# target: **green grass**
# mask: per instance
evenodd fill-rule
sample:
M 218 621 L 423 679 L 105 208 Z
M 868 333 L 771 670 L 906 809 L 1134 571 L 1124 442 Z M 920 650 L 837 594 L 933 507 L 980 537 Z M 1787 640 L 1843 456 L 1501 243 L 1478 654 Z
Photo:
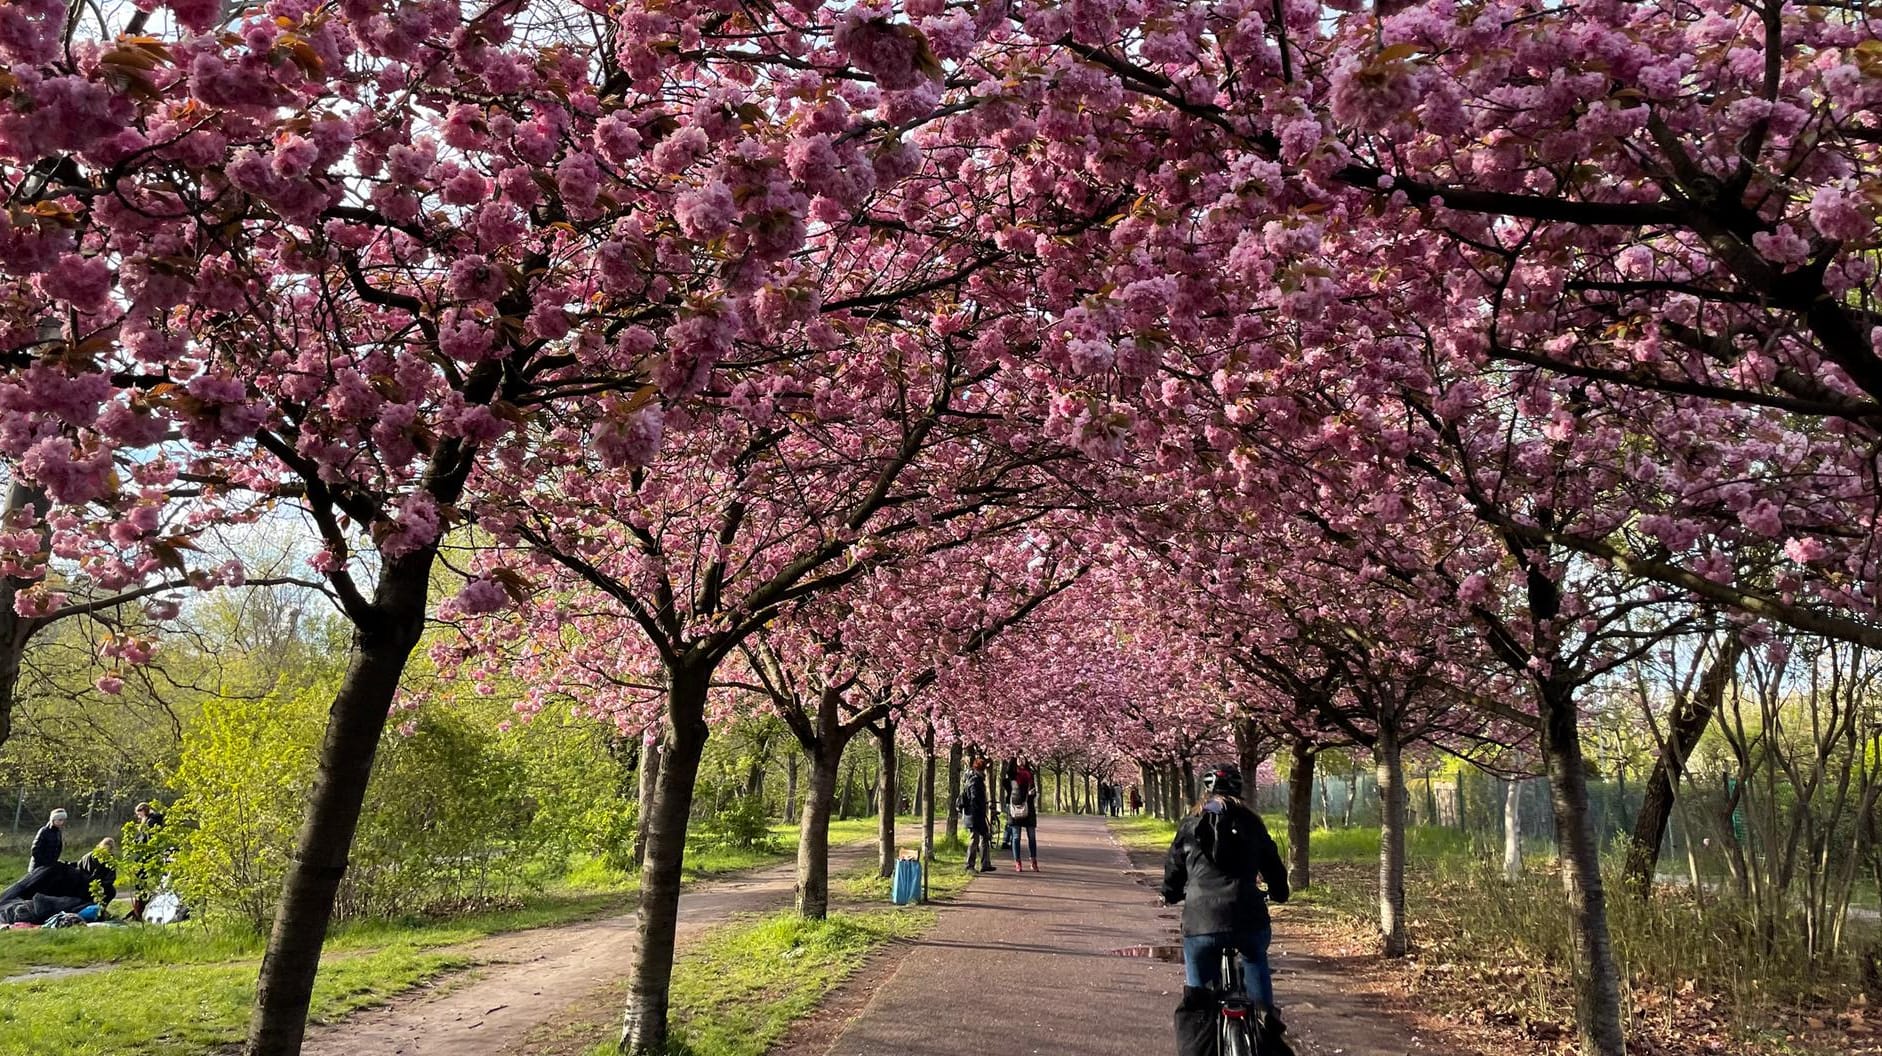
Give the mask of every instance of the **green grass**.
M 795 1021 L 814 1011 L 826 995 L 860 968 L 869 954 L 896 939 L 915 936 L 933 923 L 933 910 L 905 909 L 834 913 L 825 921 L 808 921 L 787 912 L 763 917 L 738 919 L 710 930 L 677 959 L 671 988 L 672 1056 L 762 1056 Z M 615 1050 L 612 1040 L 591 1047 L 590 1056 L 610 1056 Z
M 0 984 L 0 1056 L 54 1052 L 68 1056 L 184 1056 L 238 1040 L 252 999 L 264 938 L 230 918 L 215 915 L 171 927 L 78 928 L 0 935 L 0 979 L 43 967 L 109 966 L 106 970 L 39 981 Z M 471 964 L 470 956 L 453 948 L 495 934 L 563 924 L 630 911 L 640 879 L 584 860 L 520 904 L 443 919 L 415 917 L 341 924 L 328 937 L 314 1005 L 315 1017 L 335 1018 Z M 689 848 L 684 875 L 690 883 L 783 861 L 795 854 L 795 826 L 777 825 L 771 846 L 753 849 Z M 833 823 L 832 846 L 872 839 L 876 832 L 874 818 Z
M 255 966 L 248 962 L 215 964 L 127 968 L 41 982 L 7 984 L 0 1005 L 0 1056 L 198 1056 L 207 1050 L 241 1041 L 255 987 Z M 338 958 L 322 966 L 316 984 L 312 1011 L 315 1019 L 334 1019 L 466 965 L 466 958 L 400 946 L 363 955 Z
M 1380 831 L 1376 826 L 1317 830 L 1311 833 L 1310 856 L 1313 862 L 1374 861 L 1378 858 Z M 1459 860 L 1468 859 L 1477 853 L 1470 836 L 1459 830 L 1442 827 L 1412 827 L 1407 830 L 1407 857 L 1414 861 Z M 1175 824 L 1158 819 L 1140 816 L 1109 820 L 1113 832 L 1129 851 L 1160 854 L 1167 851 L 1176 830 Z M 1284 856 L 1288 847 L 1287 833 L 1279 827 L 1280 819 L 1271 819 L 1271 832 Z
M 952 844 L 937 840 L 934 862 L 930 865 L 928 889 L 930 901 L 938 902 L 951 900 L 965 888 L 972 875 L 964 870 L 965 845 L 956 839 Z M 864 863 L 834 878 L 832 893 L 837 899 L 855 902 L 887 902 L 891 896 L 892 880 L 880 876 L 874 861 Z

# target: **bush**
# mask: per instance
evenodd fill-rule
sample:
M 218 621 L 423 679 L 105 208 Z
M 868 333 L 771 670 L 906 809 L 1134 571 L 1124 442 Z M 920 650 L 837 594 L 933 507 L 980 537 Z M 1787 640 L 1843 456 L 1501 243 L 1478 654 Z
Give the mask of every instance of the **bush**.
M 564 854 L 561 843 L 541 838 L 523 761 L 500 744 L 499 734 L 471 718 L 441 706 L 421 712 L 403 731 L 390 728 L 385 733 L 335 914 L 337 919 L 471 908 L 510 893 L 545 855 Z M 257 699 L 217 698 L 206 702 L 199 718 L 186 732 L 173 784 L 179 796 L 171 823 L 178 826 L 179 849 L 173 868 L 179 887 L 192 904 L 228 909 L 259 930 L 267 928 L 301 821 L 333 686 L 321 684 Z
M 266 928 L 286 870 L 314 771 L 314 745 L 319 743 L 324 700 L 330 697 L 330 687 L 313 686 L 296 693 L 276 693 L 260 698 L 219 698 L 208 701 L 184 737 L 172 786 L 180 793 L 168 823 L 179 827 L 178 851 L 172 866 L 177 884 L 187 901 L 198 906 L 213 905 L 228 909 L 260 931 Z
M 696 846 L 721 848 L 733 850 L 772 850 L 773 839 L 763 802 L 756 797 L 740 797 L 692 824 L 689 838 Z

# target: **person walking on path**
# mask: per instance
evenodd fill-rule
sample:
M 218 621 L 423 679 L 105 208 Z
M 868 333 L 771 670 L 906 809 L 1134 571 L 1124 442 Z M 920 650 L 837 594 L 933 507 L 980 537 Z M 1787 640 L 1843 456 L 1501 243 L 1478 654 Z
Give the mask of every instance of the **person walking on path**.
M 976 871 L 975 860 L 977 855 L 980 861 L 978 871 L 991 873 L 991 827 L 989 813 L 990 805 L 985 774 L 987 761 L 984 756 L 976 755 L 964 780 L 958 804 L 962 816 L 968 827 L 970 841 L 965 867 L 968 872 Z
M 1143 802 L 1140 790 L 1138 786 L 1132 785 L 1129 791 L 1129 808 L 1130 812 L 1133 816 L 1140 813 L 1143 806 Z
M 1013 769 L 1007 796 L 1006 810 L 1016 872 L 1023 871 L 1021 852 L 1021 837 L 1025 838 L 1033 870 L 1039 872 L 1036 834 L 1038 795 L 1037 783 L 1033 772 L 1021 762 Z
M 1187 1055 L 1201 1042 L 1213 1043 L 1214 991 L 1220 989 L 1223 952 L 1233 948 L 1242 955 L 1251 1001 L 1272 1016 L 1275 1005 L 1268 953 L 1272 935 L 1268 902 L 1285 903 L 1289 894 L 1286 872 L 1276 846 L 1260 817 L 1241 800 L 1242 776 L 1238 767 L 1224 762 L 1203 774 L 1204 797 L 1181 823 L 1169 850 L 1160 895 L 1167 904 L 1181 903 L 1186 992 L 1177 1013 L 1179 1049 Z M 1257 882 L 1266 882 L 1265 895 Z
M 28 873 L 59 862 L 63 851 L 63 829 L 67 823 L 69 813 L 63 808 L 55 808 L 50 814 L 48 823 L 37 832 L 30 849 Z

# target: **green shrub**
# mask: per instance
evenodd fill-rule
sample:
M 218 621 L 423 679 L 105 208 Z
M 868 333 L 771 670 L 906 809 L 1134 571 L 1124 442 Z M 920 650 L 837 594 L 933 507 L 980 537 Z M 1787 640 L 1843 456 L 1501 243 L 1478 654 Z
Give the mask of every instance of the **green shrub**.
M 382 740 L 349 865 L 335 907 L 336 919 L 469 909 L 510 893 L 545 855 L 564 853 L 559 843 L 542 839 L 523 761 L 500 744 L 500 734 L 474 719 L 439 706 L 419 713 L 402 729 L 389 727 Z M 255 699 L 218 698 L 205 702 L 200 718 L 185 731 L 180 763 L 172 782 L 179 795 L 173 817 L 180 846 L 171 870 L 192 905 L 226 908 L 260 931 L 268 925 L 304 810 L 333 686 L 316 685 Z
M 772 834 L 762 801 L 754 797 L 737 797 L 720 809 L 692 823 L 689 829 L 689 842 L 700 847 L 715 847 L 734 850 L 771 850 Z

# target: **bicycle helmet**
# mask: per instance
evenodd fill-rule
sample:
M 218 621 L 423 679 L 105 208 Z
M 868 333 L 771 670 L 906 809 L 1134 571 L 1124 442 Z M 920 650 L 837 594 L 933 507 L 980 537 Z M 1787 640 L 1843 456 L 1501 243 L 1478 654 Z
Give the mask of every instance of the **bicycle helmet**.
M 1202 783 L 1205 792 L 1240 798 L 1243 790 L 1243 777 L 1238 765 L 1232 763 L 1217 763 L 1203 772 Z

